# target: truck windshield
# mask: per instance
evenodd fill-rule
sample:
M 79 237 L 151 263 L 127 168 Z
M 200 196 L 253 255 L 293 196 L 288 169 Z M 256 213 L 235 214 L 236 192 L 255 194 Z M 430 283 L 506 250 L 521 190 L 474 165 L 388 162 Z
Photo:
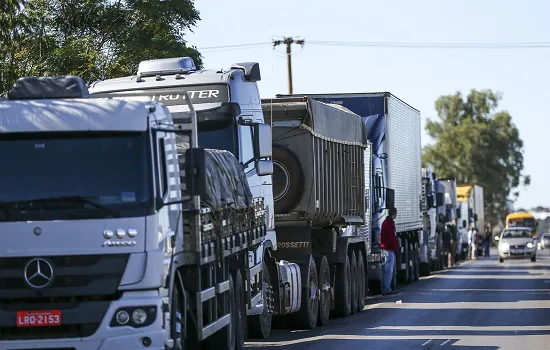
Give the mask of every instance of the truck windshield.
M 151 179 L 150 168 L 151 160 L 149 135 L 143 132 L 105 133 L 41 133 L 0 135 L 0 157 L 3 170 L 0 174 L 0 221 L 47 220 L 61 220 L 112 217 L 128 217 L 145 215 L 152 210 Z
M 212 128 L 211 124 L 207 127 L 202 126 L 199 122 L 198 129 L 198 142 L 201 147 L 212 149 L 220 149 L 229 151 L 237 157 L 239 156 L 238 149 L 237 126 L 233 123 L 224 123 Z

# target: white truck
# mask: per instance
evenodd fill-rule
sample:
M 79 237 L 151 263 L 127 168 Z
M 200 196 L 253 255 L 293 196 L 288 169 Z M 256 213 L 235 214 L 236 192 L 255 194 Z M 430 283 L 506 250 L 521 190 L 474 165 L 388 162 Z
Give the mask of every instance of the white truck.
M 259 277 L 263 264 L 257 253 L 264 241 L 266 230 L 265 207 L 262 198 L 253 196 L 241 165 L 231 152 L 220 149 L 205 149 L 198 146 L 197 128 L 205 116 L 196 114 L 187 89 L 178 89 L 178 96 L 187 108 L 172 114 L 165 105 L 158 103 L 89 98 L 87 85 L 79 77 L 20 78 L 8 95 L 9 100 L 0 102 L 0 146 L 3 164 L 11 170 L 4 173 L 0 193 L 0 228 L 3 232 L 0 253 L 0 349 L 157 349 L 198 349 L 200 342 L 211 348 L 243 349 L 247 313 L 263 313 L 265 291 Z M 209 99 L 213 110 L 205 117 L 215 125 L 233 120 L 234 110 L 222 103 L 224 94 L 205 87 L 206 93 L 190 93 Z M 257 164 L 255 173 L 268 174 L 271 167 L 263 159 L 270 156 L 271 143 L 262 143 L 259 137 L 269 137 L 258 124 L 248 129 L 255 132 L 253 158 Z M 148 82 L 156 81 L 156 75 L 143 75 Z
M 420 273 L 425 276 L 429 275 L 432 270 L 440 270 L 439 261 L 441 260 L 442 252 L 441 233 L 442 235 L 441 225 L 437 226 L 441 218 L 438 215 L 438 209 L 444 207 L 444 186 L 438 186 L 438 182 L 433 167 L 429 166 L 422 169 L 422 194 L 423 232 L 421 236 L 419 245 Z

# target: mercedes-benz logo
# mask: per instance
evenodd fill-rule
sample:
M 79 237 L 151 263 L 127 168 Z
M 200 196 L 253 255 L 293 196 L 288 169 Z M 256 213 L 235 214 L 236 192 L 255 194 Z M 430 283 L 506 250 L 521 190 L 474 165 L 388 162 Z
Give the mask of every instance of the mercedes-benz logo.
M 26 283 L 32 288 L 37 289 L 41 289 L 46 287 L 50 285 L 53 280 L 54 274 L 54 270 L 52 264 L 47 260 L 40 258 L 36 258 L 29 261 L 26 265 L 24 271 L 24 278 Z

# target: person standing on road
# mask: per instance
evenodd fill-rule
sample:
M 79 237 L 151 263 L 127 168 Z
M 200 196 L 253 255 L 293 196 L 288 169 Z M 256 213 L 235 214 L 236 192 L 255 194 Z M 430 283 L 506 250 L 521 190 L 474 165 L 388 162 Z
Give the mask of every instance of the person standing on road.
M 490 227 L 486 227 L 485 230 L 484 244 L 485 256 L 486 257 L 488 258 L 490 255 L 490 247 L 491 243 L 492 233 L 489 228 Z
M 380 245 L 383 257 L 382 282 L 382 295 L 388 295 L 397 294 L 391 288 L 393 278 L 393 274 L 396 256 L 399 248 L 399 243 L 396 234 L 396 229 L 394 221 L 397 216 L 397 208 L 389 208 L 388 215 L 382 224 L 381 231 L 381 241 Z
M 468 257 L 469 259 L 473 259 L 475 258 L 476 244 L 475 245 L 476 241 L 475 242 L 476 236 L 476 232 L 473 225 L 469 227 L 471 228 L 468 232 Z

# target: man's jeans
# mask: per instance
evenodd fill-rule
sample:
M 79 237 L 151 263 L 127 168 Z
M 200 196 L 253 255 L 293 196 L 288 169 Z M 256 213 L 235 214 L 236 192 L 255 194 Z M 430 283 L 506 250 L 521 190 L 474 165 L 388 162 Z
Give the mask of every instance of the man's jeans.
M 391 286 L 393 278 L 393 273 L 395 262 L 395 252 L 387 250 L 382 250 L 382 271 L 381 275 L 382 283 L 382 293 L 388 293 L 392 291 Z

